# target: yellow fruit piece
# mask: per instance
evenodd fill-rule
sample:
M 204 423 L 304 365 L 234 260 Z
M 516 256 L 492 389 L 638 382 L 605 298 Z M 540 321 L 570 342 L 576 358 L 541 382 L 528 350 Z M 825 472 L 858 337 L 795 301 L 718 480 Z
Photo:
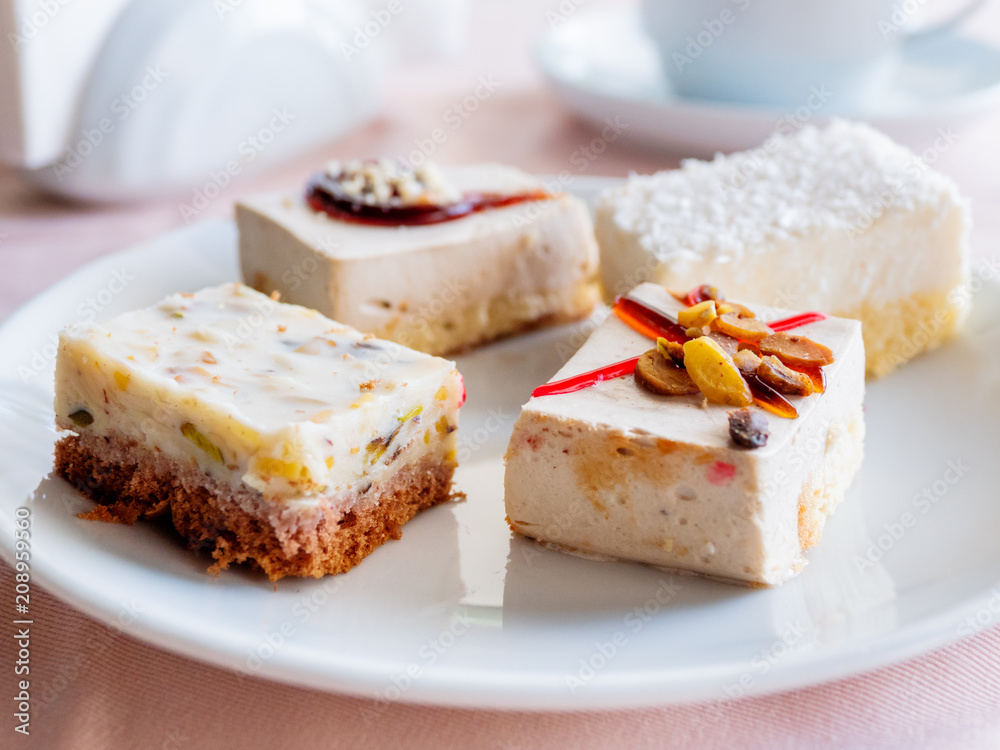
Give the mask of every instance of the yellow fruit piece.
M 334 464 L 334 459 L 332 456 L 325 459 L 325 463 L 328 469 L 332 469 Z
M 447 397 L 447 389 L 445 386 L 441 386 L 437 391 L 435 395 L 435 398 L 440 401 L 444 401 Z
M 308 468 L 298 462 L 288 462 L 273 458 L 264 456 L 258 456 L 255 461 L 257 472 L 263 476 L 279 477 L 291 481 L 303 480 L 309 478 L 309 473 Z
M 700 328 L 708 325 L 717 317 L 716 304 L 715 300 L 707 300 L 690 307 L 679 311 L 677 316 L 679 324 L 686 328 Z
M 130 375 L 116 370 L 113 375 L 115 381 L 119 389 L 123 391 L 127 390 L 130 379 Z
M 699 389 L 710 401 L 735 406 L 748 406 L 753 400 L 750 389 L 731 357 L 723 351 L 717 342 L 706 336 L 686 342 L 684 346 L 684 360 L 687 371 Z

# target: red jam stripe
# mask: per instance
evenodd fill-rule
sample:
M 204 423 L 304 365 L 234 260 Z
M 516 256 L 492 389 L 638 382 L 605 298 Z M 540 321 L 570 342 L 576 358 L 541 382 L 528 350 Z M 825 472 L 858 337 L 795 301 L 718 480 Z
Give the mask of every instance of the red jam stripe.
M 681 325 L 667 316 L 634 299 L 627 297 L 618 297 L 613 306 L 613 310 L 617 317 L 634 330 L 654 340 L 660 337 L 683 344 L 690 339 Z
M 553 395 L 559 395 L 578 391 L 596 384 L 605 380 L 631 375 L 635 370 L 639 357 L 637 356 L 599 369 L 587 372 L 565 379 L 544 384 L 536 388 L 532 393 L 532 397 L 539 397 Z
M 313 211 L 325 213 L 332 218 L 346 222 L 384 226 L 418 226 L 435 224 L 458 219 L 472 214 L 519 204 L 554 199 L 556 195 L 540 189 L 514 194 L 469 193 L 453 204 L 423 204 L 395 207 L 374 206 L 359 202 L 343 195 L 336 181 L 326 175 L 317 175 L 311 181 L 306 190 L 306 202 Z
M 693 289 L 684 297 L 680 300 L 689 307 L 690 307 L 710 299 L 710 297 L 702 293 L 703 286 L 700 286 Z
M 798 327 L 821 321 L 827 319 L 827 315 L 821 312 L 807 312 L 774 321 L 768 324 L 773 331 L 786 331 Z

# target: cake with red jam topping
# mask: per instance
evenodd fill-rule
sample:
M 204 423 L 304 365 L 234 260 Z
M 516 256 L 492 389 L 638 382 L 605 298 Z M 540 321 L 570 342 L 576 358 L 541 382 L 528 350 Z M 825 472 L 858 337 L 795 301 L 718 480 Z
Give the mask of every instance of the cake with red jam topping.
M 753 586 L 778 585 L 797 574 L 806 561 L 805 551 L 818 542 L 826 519 L 841 501 L 860 466 L 863 453 L 864 348 L 858 321 L 726 301 L 714 287 L 702 287 L 681 298 L 646 282 L 615 302 L 613 313 L 550 382 L 537 388 L 516 422 L 506 456 L 505 505 L 511 530 L 549 546 L 577 554 L 636 561 Z
M 257 196 L 236 204 L 241 268 L 245 281 L 264 293 L 280 292 L 284 300 L 312 308 L 359 329 L 431 354 L 449 354 L 533 328 L 572 321 L 589 315 L 597 300 L 597 248 L 586 204 L 572 195 L 548 192 L 539 180 L 511 167 L 492 164 L 438 168 L 429 163 L 415 169 L 391 160 L 333 163 L 311 180 L 303 194 Z
M 319 576 L 347 571 L 387 540 L 400 537 L 401 527 L 420 510 L 449 499 L 455 463 L 458 411 L 465 396 L 462 380 L 453 364 L 359 332 L 306 308 L 278 302 L 240 284 L 228 284 L 189 294 L 176 294 L 152 307 L 119 316 L 105 324 L 74 325 L 61 334 L 56 369 L 56 422 L 66 433 L 56 446 L 56 471 L 99 504 L 85 517 L 133 523 L 140 518 L 166 515 L 191 546 L 212 552 L 214 573 L 234 563 L 250 562 L 274 580 L 287 576 Z

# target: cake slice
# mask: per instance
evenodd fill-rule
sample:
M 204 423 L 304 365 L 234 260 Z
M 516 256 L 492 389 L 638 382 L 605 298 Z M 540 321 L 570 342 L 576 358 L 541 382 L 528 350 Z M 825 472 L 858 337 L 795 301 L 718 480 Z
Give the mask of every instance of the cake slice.
M 56 471 L 99 504 L 88 517 L 132 523 L 142 517 L 167 515 L 191 547 L 212 551 L 214 572 L 247 560 L 257 565 L 274 581 L 285 576 L 319 576 L 347 571 L 386 540 L 399 538 L 401 526 L 421 510 L 448 499 L 455 462 L 457 414 L 465 395 L 462 380 L 453 364 L 356 331 L 308 309 L 278 302 L 240 284 L 227 284 L 193 293 L 172 295 L 153 307 L 122 315 L 104 324 L 73 325 L 61 334 L 56 367 L 56 424 L 68 433 L 56 445 Z
M 881 377 L 924 350 L 934 348 L 953 334 L 965 314 L 963 287 L 969 279 L 969 208 L 951 180 L 930 168 L 914 154 L 866 125 L 836 120 L 823 130 L 807 126 L 791 137 L 774 137 L 758 149 L 715 158 L 712 162 L 686 161 L 679 170 L 635 177 L 602 195 L 594 215 L 604 284 L 609 295 L 621 294 L 644 279 L 683 289 L 708 279 L 734 297 L 780 307 L 813 308 L 862 321 L 869 373 Z
M 494 164 L 451 167 L 439 170 L 428 164 L 415 170 L 388 160 L 329 165 L 301 194 L 272 194 L 246 199 L 236 205 L 241 268 L 245 281 L 264 293 L 280 291 L 283 300 L 312 307 L 333 318 L 370 333 L 436 355 L 452 353 L 530 329 L 579 319 L 589 314 L 597 301 L 597 250 L 587 206 L 575 196 L 549 193 L 539 180 L 513 168 Z
M 512 531 L 558 549 L 583 555 L 636 561 L 753 586 L 778 585 L 801 571 L 805 551 L 819 540 L 826 519 L 841 501 L 860 466 L 863 453 L 864 350 L 859 322 L 817 315 L 787 319 L 789 312 L 752 304 L 742 306 L 706 301 L 691 309 L 656 284 L 645 283 L 633 290 L 549 384 L 537 389 L 516 422 L 506 456 L 505 506 Z M 809 364 L 800 352 L 795 371 L 780 364 L 808 341 L 829 365 Z M 770 334 L 766 320 L 785 333 Z

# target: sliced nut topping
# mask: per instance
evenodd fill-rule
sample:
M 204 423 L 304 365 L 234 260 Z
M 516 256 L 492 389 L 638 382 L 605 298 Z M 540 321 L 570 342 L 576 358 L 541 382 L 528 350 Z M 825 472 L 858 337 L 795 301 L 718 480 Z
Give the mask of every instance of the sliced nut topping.
M 740 349 L 733 357 L 734 362 L 742 374 L 751 374 L 756 372 L 762 361 L 760 357 L 755 352 L 750 349 Z
M 657 349 L 663 356 L 673 360 L 676 365 L 683 366 L 684 360 L 684 354 L 683 345 L 677 342 L 666 339 L 661 337 L 657 339 Z
M 780 332 L 769 335 L 758 342 L 762 355 L 773 355 L 787 365 L 808 367 L 828 365 L 834 361 L 834 356 L 832 350 L 806 337 Z
M 708 284 L 704 284 L 698 287 L 697 293 L 702 299 L 713 300 L 717 302 L 721 302 L 725 300 L 724 294 L 715 286 Z
M 769 428 L 766 416 L 761 412 L 744 408 L 729 414 L 729 428 L 730 436 L 737 445 L 748 448 L 758 448 L 766 445 L 769 435 Z
M 719 315 L 730 313 L 735 313 L 743 318 L 749 318 L 751 319 L 756 317 L 755 313 L 747 307 L 738 303 L 732 302 L 723 302 L 716 307 Z
M 814 392 L 812 380 L 805 374 L 793 370 L 784 365 L 776 356 L 768 355 L 761 360 L 756 372 L 762 381 L 784 395 L 807 396 Z
M 680 310 L 677 314 L 678 323 L 685 328 L 701 328 L 708 325 L 717 317 L 716 308 L 716 302 L 710 299 L 690 307 Z
M 715 329 L 723 333 L 738 339 L 749 341 L 758 341 L 774 333 L 771 328 L 761 321 L 751 318 L 745 318 L 734 312 L 728 312 L 715 319 L 714 324 Z
M 648 390 L 659 395 L 686 395 L 699 393 L 699 389 L 685 369 L 681 367 L 670 358 L 664 355 L 657 349 L 651 349 L 640 356 L 635 371 L 635 378 L 637 383 Z
M 749 387 L 730 356 L 711 338 L 704 336 L 684 343 L 684 359 L 687 372 L 703 394 L 711 401 L 737 406 L 746 406 L 753 402 L 752 395 Z
M 419 205 L 446 205 L 457 202 L 461 197 L 460 193 L 448 183 L 439 169 L 430 161 L 415 169 L 409 165 L 390 159 L 373 160 L 353 160 L 343 164 L 336 161 L 329 163 L 326 170 L 328 176 L 338 184 L 342 197 L 366 205 L 390 207 L 401 207 Z
M 711 331 L 707 336 L 720 345 L 723 350 L 731 356 L 735 355 L 739 348 L 739 341 L 729 335 L 716 331 Z

